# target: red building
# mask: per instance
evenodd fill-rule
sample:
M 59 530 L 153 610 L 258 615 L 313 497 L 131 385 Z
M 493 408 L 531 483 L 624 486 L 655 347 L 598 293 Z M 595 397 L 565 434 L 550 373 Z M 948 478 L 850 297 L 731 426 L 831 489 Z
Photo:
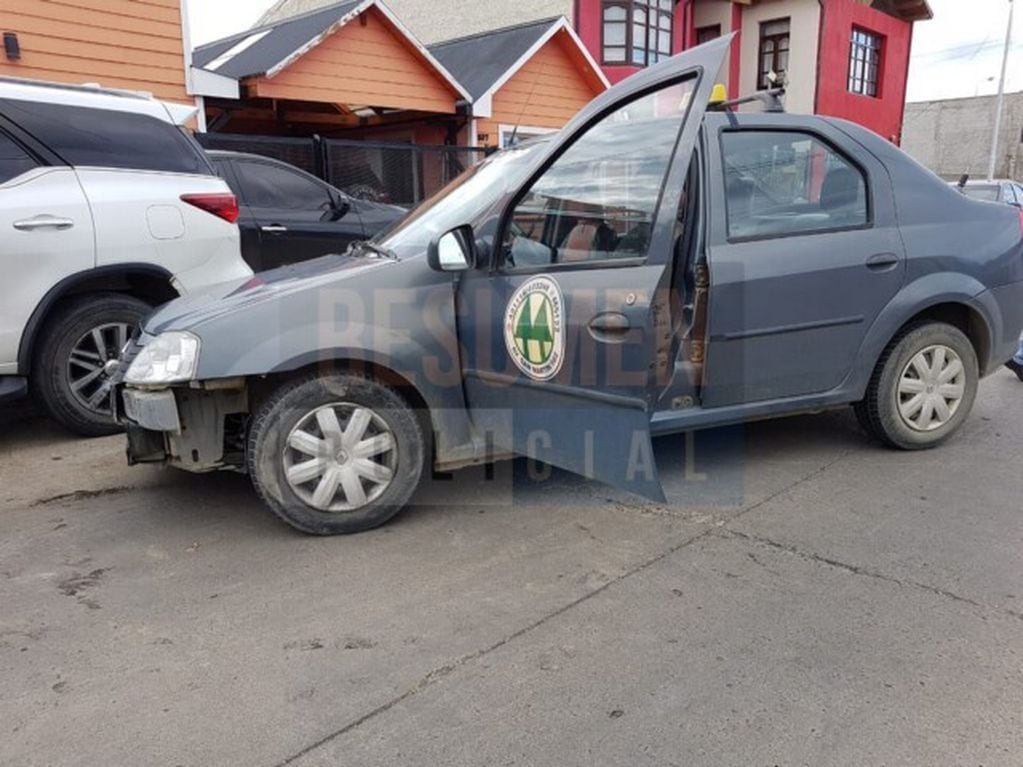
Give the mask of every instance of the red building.
M 577 32 L 603 67 L 609 80 L 616 82 L 664 56 L 730 32 L 737 32 L 727 71 L 718 75 L 733 97 L 766 87 L 768 72 L 783 74 L 788 82 L 787 110 L 840 117 L 860 123 L 896 143 L 900 141 L 914 21 L 932 18 L 927 0 L 658 0 L 575 0 L 573 11 Z

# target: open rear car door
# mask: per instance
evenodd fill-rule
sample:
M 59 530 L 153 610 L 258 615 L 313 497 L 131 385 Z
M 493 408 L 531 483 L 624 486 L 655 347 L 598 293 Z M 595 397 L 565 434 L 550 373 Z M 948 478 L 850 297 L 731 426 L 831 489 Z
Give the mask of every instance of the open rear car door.
M 526 183 L 510 198 L 499 227 L 490 268 L 465 272 L 458 284 L 458 328 L 463 350 L 463 376 L 472 419 L 497 451 L 511 451 L 656 500 L 664 499 L 653 456 L 649 428 L 651 407 L 668 366 L 672 334 L 669 299 L 671 269 L 683 232 L 679 214 L 691 160 L 716 74 L 722 66 L 731 38 L 725 36 L 643 70 L 594 99 L 538 156 Z

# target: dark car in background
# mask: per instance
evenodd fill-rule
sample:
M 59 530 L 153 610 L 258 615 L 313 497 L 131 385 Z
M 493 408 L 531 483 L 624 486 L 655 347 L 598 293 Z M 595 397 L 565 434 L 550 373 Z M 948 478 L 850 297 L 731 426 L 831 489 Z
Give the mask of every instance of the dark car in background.
M 241 231 L 242 254 L 246 262 L 257 272 L 330 254 L 344 253 L 351 243 L 371 238 L 406 213 L 401 207 L 352 198 L 324 181 L 288 163 L 257 155 L 224 151 L 208 151 L 208 155 L 217 171 L 227 182 L 238 198 L 240 210 L 238 224 Z

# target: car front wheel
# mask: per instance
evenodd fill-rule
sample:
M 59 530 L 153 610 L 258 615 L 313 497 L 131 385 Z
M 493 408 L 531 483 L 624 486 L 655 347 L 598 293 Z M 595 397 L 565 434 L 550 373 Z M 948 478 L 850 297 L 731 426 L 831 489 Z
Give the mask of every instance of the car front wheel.
M 979 367 L 975 351 L 969 339 L 956 327 L 943 323 L 928 323 L 910 329 L 890 345 L 880 360 L 869 385 L 864 401 L 856 405 L 857 418 L 873 435 L 890 446 L 910 450 L 935 447 L 950 438 L 968 417 L 977 393 L 979 378 Z
M 349 534 L 364 531 L 383 524 L 400 512 L 420 482 L 426 454 L 424 437 L 417 415 L 394 389 L 356 375 L 330 375 L 288 383 L 272 395 L 255 413 L 248 440 L 248 463 L 251 479 L 260 496 L 278 518 L 304 533 L 319 535 Z

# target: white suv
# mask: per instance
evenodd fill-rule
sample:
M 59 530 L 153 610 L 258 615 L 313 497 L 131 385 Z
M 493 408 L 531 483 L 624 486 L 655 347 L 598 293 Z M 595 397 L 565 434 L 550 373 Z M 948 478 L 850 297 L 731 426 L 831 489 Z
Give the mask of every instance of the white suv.
M 0 283 L 0 400 L 30 390 L 55 419 L 80 434 L 92 436 L 117 430 L 110 417 L 108 375 L 134 327 L 151 308 L 204 285 L 252 276 L 240 253 L 237 203 L 225 182 L 218 177 L 198 145 L 178 123 L 193 111 L 133 93 L 0 78 L 0 265 L 5 276 Z

